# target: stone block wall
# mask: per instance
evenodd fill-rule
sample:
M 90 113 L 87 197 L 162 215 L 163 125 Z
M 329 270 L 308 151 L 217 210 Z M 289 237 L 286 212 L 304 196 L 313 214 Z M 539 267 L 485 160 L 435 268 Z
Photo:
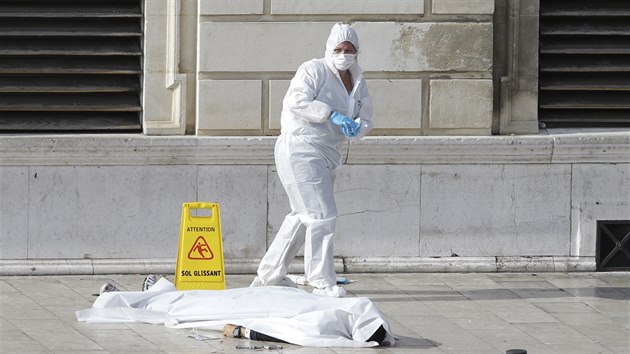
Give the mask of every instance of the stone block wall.
M 359 63 L 364 70 L 370 91 L 375 100 L 374 129 L 372 135 L 490 135 L 493 122 L 493 22 L 494 0 L 336 1 L 260 0 L 255 1 L 192 0 L 181 3 L 187 13 L 195 10 L 190 2 L 198 3 L 194 33 L 190 24 L 182 24 L 181 45 L 183 65 L 195 79 L 188 87 L 187 129 L 198 135 L 276 135 L 279 131 L 282 100 L 289 81 L 300 64 L 309 59 L 324 56 L 325 41 L 333 24 L 337 22 L 350 23 L 359 35 L 360 45 Z M 191 51 L 197 52 L 195 64 L 183 53 Z
M 335 184 L 338 212 L 335 252 L 341 271 L 356 272 L 393 271 L 556 271 L 595 269 L 597 220 L 630 220 L 630 133 L 605 133 L 486 137 L 370 137 L 346 149 L 346 165 L 340 170 Z M 253 272 L 290 208 L 273 163 L 274 137 L 157 137 L 134 135 L 114 137 L 100 135 L 75 137 L 59 136 L 2 136 L 0 144 L 0 274 L 63 274 L 121 272 L 173 272 L 179 233 L 181 209 L 183 202 L 204 201 L 220 203 L 226 273 Z M 298 261 L 294 272 L 301 272 Z
M 375 101 L 374 130 L 370 137 L 344 147 L 344 167 L 337 178 L 338 236 L 335 241 L 338 270 L 353 272 L 392 271 L 558 271 L 595 269 L 597 220 L 630 220 L 630 135 L 629 131 L 539 132 L 537 121 L 537 0 L 290 1 L 286 0 L 146 0 L 143 110 L 144 135 L 0 135 L 0 274 L 63 274 L 129 272 L 173 272 L 182 202 L 215 201 L 221 204 L 226 272 L 253 272 L 289 207 L 275 170 L 273 155 L 282 100 L 294 71 L 304 60 L 322 56 L 330 27 L 336 22 L 351 23 L 361 37 L 360 60 Z M 500 133 L 504 136 L 460 136 Z

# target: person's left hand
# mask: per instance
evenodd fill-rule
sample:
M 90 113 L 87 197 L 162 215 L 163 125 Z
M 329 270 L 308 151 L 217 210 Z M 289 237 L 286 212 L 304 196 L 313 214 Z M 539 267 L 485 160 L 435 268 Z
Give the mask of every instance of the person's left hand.
M 344 135 L 351 138 L 356 136 L 360 128 L 360 125 L 358 125 L 353 121 L 352 123 L 344 124 L 341 128 Z
M 348 117 L 338 112 L 332 112 L 330 117 L 330 121 L 334 124 L 340 126 L 343 134 L 347 137 L 354 137 L 358 132 L 360 126 L 355 121 Z

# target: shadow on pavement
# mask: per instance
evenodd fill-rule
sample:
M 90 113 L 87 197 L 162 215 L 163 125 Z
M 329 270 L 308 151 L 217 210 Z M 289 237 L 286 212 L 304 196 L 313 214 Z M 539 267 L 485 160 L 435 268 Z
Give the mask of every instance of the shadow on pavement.
M 442 345 L 441 343 L 431 340 L 422 338 L 418 338 L 405 336 L 401 336 L 397 335 L 397 341 L 393 347 L 398 348 L 403 348 L 428 349 L 437 347 Z
M 365 296 L 376 302 L 394 302 L 409 301 L 410 297 L 422 301 L 451 301 L 474 300 L 498 300 L 521 299 L 563 298 L 584 297 L 591 297 L 603 299 L 622 300 L 626 300 L 630 299 L 630 288 L 614 287 L 588 287 L 586 288 L 531 288 L 509 289 L 502 288 L 496 289 L 480 289 L 465 291 L 449 290 L 451 291 L 431 290 L 426 291 L 418 290 L 405 291 L 403 290 L 367 290 L 351 289 L 348 291 L 357 296 Z M 395 297 L 397 295 L 402 297 Z

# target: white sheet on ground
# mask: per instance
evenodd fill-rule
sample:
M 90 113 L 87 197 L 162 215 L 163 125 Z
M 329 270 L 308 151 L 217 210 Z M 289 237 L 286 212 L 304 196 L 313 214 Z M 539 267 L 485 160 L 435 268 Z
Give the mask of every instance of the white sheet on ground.
M 388 333 L 386 341 L 393 344 L 394 338 L 388 324 L 380 312 L 368 298 L 362 297 L 334 298 L 312 294 L 300 289 L 284 287 L 253 287 L 222 290 L 196 290 L 178 291 L 172 283 L 162 277 L 155 285 L 145 292 L 111 292 L 100 295 L 90 309 L 76 311 L 76 316 L 79 321 L 107 323 L 120 322 L 140 322 L 164 325 L 175 328 L 192 328 L 222 330 L 224 325 L 229 323 L 243 326 L 290 343 L 305 346 L 330 347 L 363 347 L 376 346 L 377 342 L 364 342 L 382 325 Z

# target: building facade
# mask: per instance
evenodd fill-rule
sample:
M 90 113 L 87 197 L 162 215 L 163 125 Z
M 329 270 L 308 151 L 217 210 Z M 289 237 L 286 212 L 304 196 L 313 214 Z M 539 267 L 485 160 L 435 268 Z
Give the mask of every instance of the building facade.
M 253 272 L 290 206 L 275 172 L 273 154 L 283 97 L 293 73 L 303 61 L 322 56 L 330 27 L 337 22 L 351 23 L 361 39 L 359 59 L 375 102 L 374 129 L 368 138 L 345 146 L 344 165 L 336 183 L 339 218 L 335 244 L 339 271 L 548 271 L 594 270 L 608 253 L 600 251 L 598 236 L 607 221 L 625 226 L 630 218 L 630 131 L 622 125 L 547 129 L 539 116 L 540 0 L 297 1 L 293 0 L 147 0 L 138 3 L 142 11 L 142 54 L 140 131 L 122 134 L 76 132 L 11 132 L 0 136 L 0 274 L 144 272 L 173 272 L 175 265 L 182 202 L 211 201 L 221 205 L 226 272 Z

